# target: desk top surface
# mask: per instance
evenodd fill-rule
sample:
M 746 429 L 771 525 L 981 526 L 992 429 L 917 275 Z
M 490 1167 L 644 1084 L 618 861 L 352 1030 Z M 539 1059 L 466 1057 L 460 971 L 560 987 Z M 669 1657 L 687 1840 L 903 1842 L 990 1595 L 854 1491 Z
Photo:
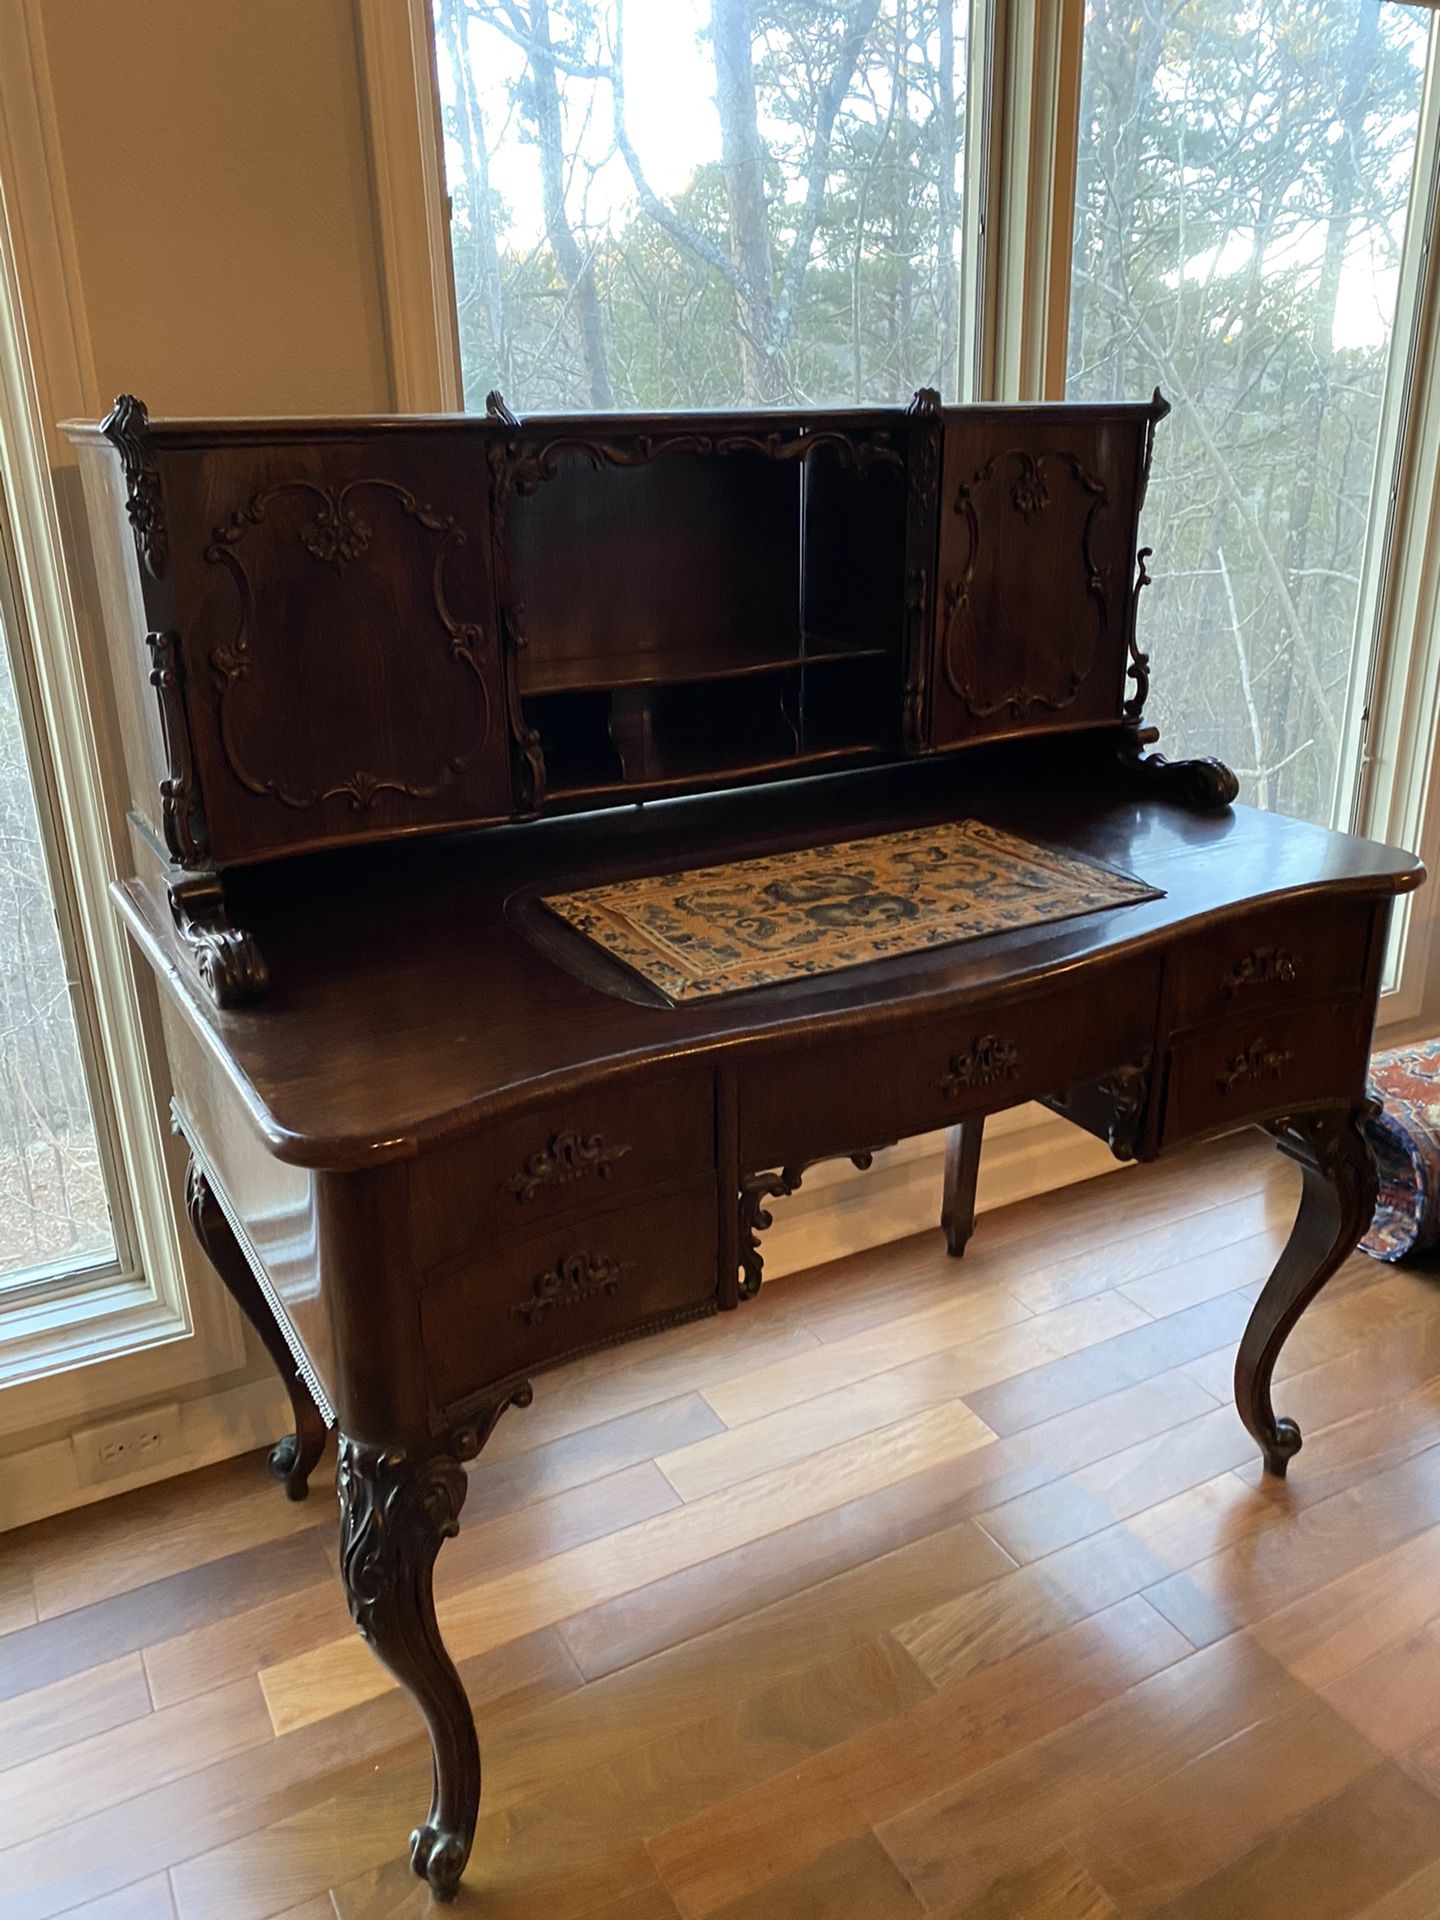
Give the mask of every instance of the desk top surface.
M 211 1048 L 278 1158 L 302 1165 L 350 1169 L 405 1155 L 584 1078 L 721 1048 L 773 1048 L 885 1025 L 900 1015 L 986 1004 L 1171 939 L 1182 928 L 1262 902 L 1321 892 L 1382 897 L 1418 886 L 1424 870 L 1412 854 L 1243 807 L 1207 817 L 1166 802 L 1095 791 L 1094 777 L 1028 756 L 983 756 L 562 819 L 289 862 L 252 877 L 241 911 L 271 965 L 272 991 L 259 1007 L 223 1013 L 201 1001 L 177 963 L 176 944 L 162 907 L 134 882 L 118 895 L 125 918 L 185 1018 Z M 545 891 L 966 816 L 1123 868 L 1166 892 L 1154 900 L 677 1007 L 645 1003 L 634 983 L 537 906 Z

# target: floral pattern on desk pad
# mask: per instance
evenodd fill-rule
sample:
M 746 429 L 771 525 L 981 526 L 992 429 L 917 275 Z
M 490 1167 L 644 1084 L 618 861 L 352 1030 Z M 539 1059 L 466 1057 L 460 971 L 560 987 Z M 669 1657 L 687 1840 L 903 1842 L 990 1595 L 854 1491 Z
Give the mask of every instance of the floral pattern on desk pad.
M 1161 897 L 1162 890 L 1110 867 L 1032 843 L 973 819 L 684 871 L 651 875 L 544 898 L 544 905 L 600 948 L 662 992 L 671 1003 L 826 974 L 872 961 Z

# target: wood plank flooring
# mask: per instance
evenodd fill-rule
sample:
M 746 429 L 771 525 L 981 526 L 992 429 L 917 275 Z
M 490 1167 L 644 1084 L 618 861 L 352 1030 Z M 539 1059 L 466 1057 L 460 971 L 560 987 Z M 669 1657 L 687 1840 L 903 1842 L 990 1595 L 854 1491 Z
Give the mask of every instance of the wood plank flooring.
M 983 1218 L 963 1262 L 947 1261 L 939 1232 L 775 1283 L 739 1314 L 591 1359 L 539 1385 L 533 1410 L 507 1415 L 472 1481 L 462 1534 L 441 1553 L 441 1619 L 479 1715 L 487 1776 L 474 1860 L 454 1911 L 499 1920 L 1131 1920 L 1429 1920 L 1440 1911 L 1440 1279 L 1352 1259 L 1305 1318 L 1281 1361 L 1277 1399 L 1307 1433 L 1288 1486 L 1267 1483 L 1228 1399 L 1234 1343 L 1292 1213 L 1299 1176 L 1258 1138 L 1240 1138 L 1163 1168 L 1135 1170 Z M 327 1466 L 305 1506 L 287 1505 L 255 1456 L 0 1538 L 0 1920 L 379 1920 L 427 1911 L 403 1844 L 429 1797 L 429 1757 L 412 1708 L 352 1632 L 338 1584 Z

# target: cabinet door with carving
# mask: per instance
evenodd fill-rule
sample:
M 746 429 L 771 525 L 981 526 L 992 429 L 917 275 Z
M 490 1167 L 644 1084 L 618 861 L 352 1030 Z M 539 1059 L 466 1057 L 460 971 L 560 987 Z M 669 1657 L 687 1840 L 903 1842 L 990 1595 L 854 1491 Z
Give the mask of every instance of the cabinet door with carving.
M 1120 720 L 1125 699 L 1138 509 L 1151 416 L 1149 407 L 1111 408 L 986 407 L 947 416 L 940 500 L 938 587 L 930 707 L 932 747 L 975 739 L 1082 727 Z
M 221 866 L 279 852 L 501 818 L 509 812 L 507 725 L 491 568 L 483 431 L 351 427 L 345 434 L 275 428 L 225 432 L 205 443 L 202 431 L 156 424 L 157 461 L 169 535 L 178 656 L 208 856 Z

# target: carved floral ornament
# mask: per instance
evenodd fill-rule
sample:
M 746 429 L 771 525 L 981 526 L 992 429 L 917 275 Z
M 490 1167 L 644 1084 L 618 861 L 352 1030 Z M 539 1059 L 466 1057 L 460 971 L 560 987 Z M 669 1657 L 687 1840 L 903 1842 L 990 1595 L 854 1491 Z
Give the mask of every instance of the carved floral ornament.
M 845 471 L 862 472 L 875 465 L 904 466 L 904 457 L 888 430 L 849 432 L 839 429 L 776 428 L 767 432 L 708 433 L 691 430 L 640 433 L 622 440 L 567 433 L 530 445 L 515 438 L 491 449 L 491 462 L 497 485 L 498 544 L 504 529 L 504 496 L 508 493 L 529 496 L 558 473 L 562 456 L 576 453 L 596 469 L 641 467 L 666 454 L 685 452 L 720 457 L 749 452 L 774 461 L 803 461 L 822 448 L 833 450 Z
M 488 739 L 491 718 L 489 689 L 477 655 L 487 642 L 481 625 L 456 619 L 449 606 L 443 585 L 447 555 L 466 544 L 466 533 L 453 516 L 440 513 L 395 481 L 373 476 L 329 489 L 306 479 L 284 480 L 260 491 L 213 531 L 204 559 L 228 572 L 237 592 L 239 616 L 231 639 L 211 649 L 209 664 L 218 691 L 217 712 L 222 749 L 229 768 L 245 790 L 301 812 L 332 798 L 345 798 L 353 811 L 368 812 L 383 793 L 421 801 L 434 798 L 469 767 Z M 254 592 L 241 550 L 250 531 L 265 524 L 272 504 L 283 496 L 306 496 L 314 505 L 295 537 L 316 562 L 341 569 L 365 553 L 373 537 L 373 527 L 354 507 L 355 496 L 367 488 L 393 501 L 403 518 L 437 536 L 431 574 L 431 603 L 447 642 L 449 660 L 463 670 L 480 694 L 480 721 L 469 751 L 448 756 L 426 779 L 409 779 L 393 771 L 359 768 L 329 783 L 297 786 L 276 777 L 266 777 L 249 765 L 237 741 L 234 702 L 238 691 L 258 668 L 253 648 Z

